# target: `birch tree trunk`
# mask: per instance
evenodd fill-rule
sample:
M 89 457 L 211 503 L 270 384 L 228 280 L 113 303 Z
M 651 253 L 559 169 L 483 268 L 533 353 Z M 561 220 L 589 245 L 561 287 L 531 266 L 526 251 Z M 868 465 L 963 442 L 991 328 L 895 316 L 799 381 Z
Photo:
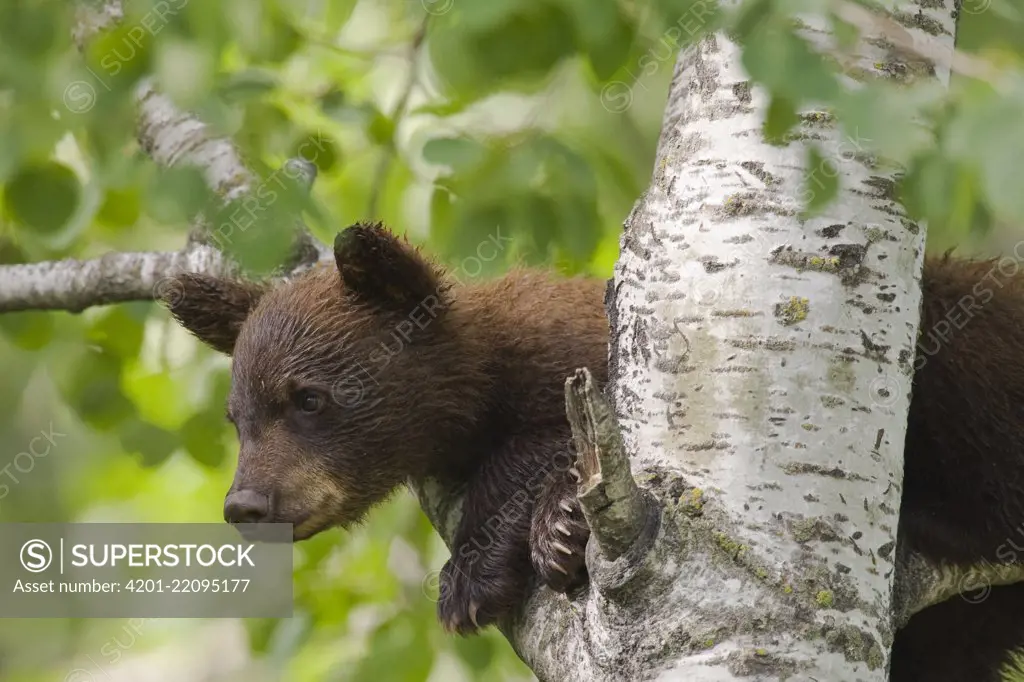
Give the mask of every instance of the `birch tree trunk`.
M 812 168 L 804 188 L 806 149 L 799 139 L 780 149 L 757 141 L 767 103 L 759 91 L 746 88 L 737 48 L 720 35 L 707 39 L 680 60 L 674 86 L 686 92 L 673 98 L 665 118 L 658 164 L 650 190 L 627 221 L 613 295 L 612 394 L 627 450 L 640 471 L 663 468 L 687 481 L 683 501 L 701 506 L 697 518 L 676 512 L 672 523 L 683 542 L 677 555 L 674 617 L 686 624 L 681 653 L 670 673 L 676 679 L 740 679 L 756 671 L 760 679 L 885 680 L 887 653 L 892 642 L 890 596 L 902 475 L 902 457 L 917 329 L 924 234 L 889 197 L 895 174 L 874 168 L 864 155 L 850 155 L 841 166 L 842 189 L 825 216 L 800 220 L 804 195 L 829 168 Z M 819 133 L 825 148 L 838 151 L 851 144 L 821 115 L 806 115 L 801 131 Z M 664 504 L 675 496 L 662 486 Z
M 924 233 L 892 198 L 895 170 L 883 170 L 823 112 L 806 112 L 798 135 L 781 147 L 761 141 L 767 98 L 743 74 L 736 44 L 717 34 L 682 52 L 670 90 L 651 186 L 627 220 L 607 302 L 612 331 L 608 403 L 583 369 L 566 382 L 567 407 L 583 475 L 579 499 L 593 531 L 587 557 L 590 585 L 568 598 L 540 588 L 502 631 L 542 681 L 787 679 L 884 680 L 893 632 L 893 580 L 902 559 L 895 550 L 902 479 L 902 454 L 918 320 Z M 199 238 L 180 254 L 120 254 L 98 261 L 0 267 L 0 309 L 69 308 L 160 296 L 158 282 L 182 268 L 223 273 L 230 265 Z M 222 196 L 251 190 L 251 181 L 228 142 L 210 139 L 203 124 L 145 86 L 140 92 L 140 140 L 158 163 L 196 163 Z M 932 36 L 923 42 L 952 52 L 953 0 L 920 4 L 909 2 L 886 20 L 911 36 L 902 43 L 867 31 L 847 68 L 865 73 L 906 71 L 948 79 L 948 67 L 895 47 L 915 44 L 924 25 Z M 896 611 L 907 615 L 950 594 L 950 580 L 918 562 Z M 459 510 L 453 493 L 429 483 L 416 491 L 436 530 L 450 543 Z M 823 216 L 805 220 L 799 216 L 810 192 L 821 191 L 838 172 L 839 194 Z M 806 169 L 807 145 L 816 141 L 837 164 Z M 306 237 L 297 270 L 329 252 Z M 99 28 L 120 17 L 119 2 L 107 2 L 102 16 Z M 810 41 L 827 46 L 831 35 L 806 24 Z

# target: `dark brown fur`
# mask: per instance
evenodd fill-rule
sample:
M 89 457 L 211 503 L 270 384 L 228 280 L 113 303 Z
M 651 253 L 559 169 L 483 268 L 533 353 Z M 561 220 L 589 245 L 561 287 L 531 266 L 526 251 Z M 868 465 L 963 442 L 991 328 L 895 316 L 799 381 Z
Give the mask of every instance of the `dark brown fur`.
M 601 281 L 559 278 L 537 271 L 518 270 L 500 280 L 451 288 L 439 269 L 378 226 L 356 226 L 341 233 L 335 246 L 338 269 L 324 267 L 264 294 L 253 308 L 252 287 L 188 274 L 178 278 L 184 293 L 171 309 L 183 324 L 211 345 L 234 355 L 229 412 L 240 433 L 239 465 L 229 498 L 240 490 L 255 491 L 267 504 L 252 511 L 266 521 L 293 522 L 298 540 L 331 526 L 352 524 L 406 480 L 435 476 L 466 486 L 463 513 L 449 562 L 443 567 L 439 616 L 447 628 L 465 634 L 496 620 L 523 602 L 532 576 L 563 592 L 586 578 L 582 558 L 588 533 L 575 500 L 575 481 L 563 400 L 564 379 L 580 366 L 588 366 L 601 383 L 606 380 L 607 327 Z M 1024 276 L 991 275 L 995 263 L 930 258 L 925 267 L 922 330 L 908 430 L 900 541 L 935 559 L 964 563 L 1005 560 L 999 549 L 1017 536 L 1024 517 L 1024 380 Z M 1024 603 L 1024 586 L 1000 588 L 982 605 L 954 599 L 920 613 L 895 637 L 892 680 L 990 680 L 1009 647 L 1024 643 L 1024 621 L 1015 605 Z M 209 322 L 222 314 L 223 328 Z
M 601 303 L 602 281 L 558 278 L 541 271 L 521 270 L 501 279 L 451 289 L 439 270 L 406 244 L 377 226 L 356 226 L 340 233 L 335 245 L 338 268 L 319 268 L 289 284 L 267 291 L 246 319 L 231 350 L 234 357 L 228 417 L 237 425 L 240 443 L 239 463 L 228 501 L 240 490 L 252 491 L 269 501 L 256 520 L 294 523 L 297 541 L 330 527 L 352 524 L 405 481 L 433 476 L 466 485 L 463 520 L 442 576 L 439 614 L 446 627 L 465 634 L 494 621 L 523 601 L 533 572 L 555 589 L 565 590 L 582 580 L 582 556 L 588 534 L 575 499 L 569 431 L 564 414 L 564 380 L 579 366 L 590 366 L 599 381 L 605 381 L 607 324 Z M 226 331 L 209 329 L 209 312 L 237 299 L 232 283 L 184 274 L 177 280 L 185 292 L 171 309 L 185 326 L 223 351 Z M 314 415 L 303 414 L 296 403 L 303 390 L 327 397 L 324 408 Z
M 1024 558 L 1024 278 L 1015 259 L 971 261 L 947 257 L 926 260 L 923 281 L 923 305 L 905 452 L 904 486 L 898 540 L 929 557 L 967 566 L 979 562 L 1017 562 Z M 1024 646 L 1024 584 L 995 588 L 981 603 L 971 603 L 972 597 L 956 597 L 918 613 L 894 640 L 891 680 L 907 680 L 996 682 L 1008 649 Z

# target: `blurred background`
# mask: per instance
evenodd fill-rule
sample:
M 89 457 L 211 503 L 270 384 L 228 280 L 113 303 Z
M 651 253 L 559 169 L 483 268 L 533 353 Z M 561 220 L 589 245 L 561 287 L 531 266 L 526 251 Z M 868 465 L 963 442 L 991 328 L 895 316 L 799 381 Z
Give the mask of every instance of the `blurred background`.
M 463 280 L 497 275 L 514 263 L 544 264 L 564 272 L 611 276 L 622 222 L 650 179 L 668 85 L 679 47 L 713 21 L 693 28 L 693 2 L 678 0 L 315 0 L 129 1 L 120 27 L 93 40 L 82 54 L 71 39 L 77 14 L 65 0 L 5 0 L 0 6 L 0 264 L 97 257 L 108 251 L 177 250 L 184 245 L 191 217 L 214 200 L 196 171 L 158 168 L 136 142 L 133 89 L 143 75 L 154 74 L 162 91 L 236 143 L 252 173 L 267 177 L 290 156 L 302 155 L 320 171 L 305 213 L 311 230 L 323 241 L 357 220 L 381 219 L 453 267 Z M 230 363 L 193 340 L 155 303 L 132 303 L 71 312 L 0 313 L 0 521 L 221 522 L 223 497 L 233 475 L 237 442 L 223 415 Z M 352 532 L 330 531 L 295 547 L 295 616 L 279 620 L 0 620 L 0 679 L 11 682 L 72 681 L 248 680 L 446 682 L 534 679 L 501 636 L 492 631 L 471 640 L 445 636 L 435 622 L 436 573 L 449 554 L 409 494 L 401 493 Z M 930 246 L 992 255 L 1014 250 L 1024 215 L 1015 170 L 1024 140 L 1021 91 L 967 84 L 943 101 L 890 91 L 892 109 L 864 112 L 843 101 L 862 126 L 890 130 L 876 144 L 908 166 L 907 204 L 930 223 Z M 1019 74 L 1024 8 L 1020 2 L 967 0 L 958 46 Z M 801 73 L 821 66 L 806 50 L 793 57 L 792 43 L 752 41 L 750 58 L 767 84 L 793 82 L 785 96 L 793 108 L 820 95 Z M 281 260 L 289 232 L 280 225 L 261 226 L 239 246 L 239 259 L 258 272 Z M 898 133 L 916 115 L 940 131 L 915 147 Z M 808 4 L 747 2 L 763 24 Z M 505 247 L 483 257 L 477 246 L 500 233 Z M 46 443 L 27 459 L 20 454 L 42 433 Z

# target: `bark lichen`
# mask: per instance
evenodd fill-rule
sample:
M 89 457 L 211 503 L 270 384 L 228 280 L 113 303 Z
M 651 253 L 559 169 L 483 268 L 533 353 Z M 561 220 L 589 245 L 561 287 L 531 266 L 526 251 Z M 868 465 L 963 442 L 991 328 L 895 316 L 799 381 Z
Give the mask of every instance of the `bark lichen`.
M 791 326 L 799 323 L 806 319 L 809 313 L 810 308 L 808 299 L 803 297 L 793 296 L 785 303 L 776 304 L 774 313 L 779 322 L 785 326 Z

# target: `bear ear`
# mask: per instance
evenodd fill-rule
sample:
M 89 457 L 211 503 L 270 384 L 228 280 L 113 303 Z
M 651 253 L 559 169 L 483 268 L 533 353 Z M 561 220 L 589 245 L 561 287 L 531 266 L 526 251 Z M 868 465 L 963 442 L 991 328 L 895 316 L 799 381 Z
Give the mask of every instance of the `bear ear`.
M 265 285 L 227 278 L 191 273 L 183 273 L 162 281 L 158 286 L 157 298 L 165 303 L 178 322 L 206 344 L 216 350 L 231 355 L 242 324 L 267 290 Z
M 362 302 L 386 311 L 408 314 L 421 306 L 434 310 L 446 307 L 448 286 L 444 280 L 442 272 L 404 239 L 399 239 L 380 224 L 366 224 L 360 223 L 349 227 L 339 233 L 334 241 L 334 255 L 340 275 L 346 289 Z

